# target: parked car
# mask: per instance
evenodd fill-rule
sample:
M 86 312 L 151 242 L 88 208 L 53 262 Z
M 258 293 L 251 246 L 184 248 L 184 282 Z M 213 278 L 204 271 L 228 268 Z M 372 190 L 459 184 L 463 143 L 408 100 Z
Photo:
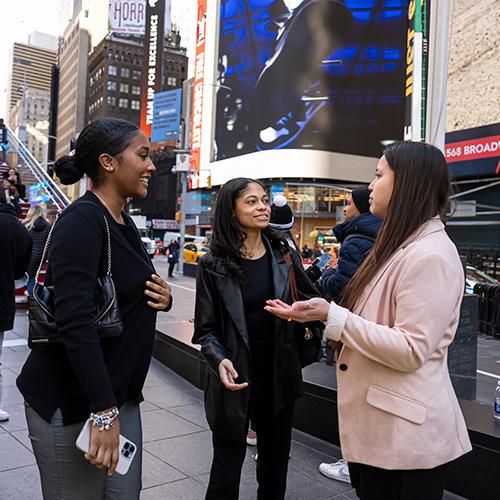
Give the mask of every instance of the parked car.
M 498 284 L 499 282 L 484 272 L 472 266 L 468 265 L 466 267 L 466 292 L 472 295 L 475 284 Z
M 200 257 L 207 253 L 209 249 L 205 244 L 199 243 L 189 242 L 184 244 L 184 261 L 190 263 L 196 263 Z
M 157 245 L 155 241 L 150 238 L 146 236 L 141 236 L 141 240 L 143 244 L 143 245 L 151 259 L 156 255 Z

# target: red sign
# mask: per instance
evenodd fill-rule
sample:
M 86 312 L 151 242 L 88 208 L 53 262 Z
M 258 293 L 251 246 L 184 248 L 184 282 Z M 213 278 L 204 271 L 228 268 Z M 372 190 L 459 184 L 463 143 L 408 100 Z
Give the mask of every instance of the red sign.
M 500 135 L 494 135 L 496 136 L 485 137 L 446 144 L 445 149 L 446 158 L 448 163 L 458 162 L 488 158 L 500 157 Z
M 191 156 L 190 163 L 192 173 L 198 174 L 200 170 L 200 154 L 202 127 L 203 97 L 205 58 L 205 40 L 206 18 L 207 4 L 206 0 L 198 0 L 197 34 L 196 39 L 195 66 L 195 73 L 193 82 L 192 101 L 191 133 L 190 140 L 190 146 Z

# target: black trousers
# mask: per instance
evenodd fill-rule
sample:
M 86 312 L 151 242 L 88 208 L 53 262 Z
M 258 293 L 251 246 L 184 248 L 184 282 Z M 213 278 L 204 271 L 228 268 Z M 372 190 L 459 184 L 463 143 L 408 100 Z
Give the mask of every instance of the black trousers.
M 174 276 L 173 275 L 174 268 L 177 262 L 175 261 L 171 262 L 169 262 L 168 275 L 170 277 Z
M 443 496 L 446 470 L 448 463 L 432 469 L 406 470 L 387 470 L 362 464 L 348 463 L 352 486 L 356 489 L 357 496 L 362 500 L 442 500 Z
M 258 490 L 257 495 L 257 500 L 281 500 L 285 499 L 286 484 L 291 438 L 294 404 L 287 408 L 272 419 L 269 414 L 270 405 L 262 405 L 260 409 L 256 408 L 252 416 L 255 421 L 257 436 L 257 446 L 258 458 L 256 467 L 257 471 Z M 246 441 L 235 442 L 213 433 L 213 441 L 214 453 L 209 484 L 205 500 L 237 500 L 239 496 L 239 489 L 242 466 L 246 455 Z

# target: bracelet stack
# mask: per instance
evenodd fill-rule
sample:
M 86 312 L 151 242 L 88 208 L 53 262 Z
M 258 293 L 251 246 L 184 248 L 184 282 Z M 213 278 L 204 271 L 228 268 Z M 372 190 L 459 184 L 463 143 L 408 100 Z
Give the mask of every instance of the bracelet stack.
M 108 411 L 96 413 L 91 413 L 89 419 L 91 421 L 92 425 L 98 427 L 98 430 L 101 431 L 105 430 L 108 431 L 112 428 L 114 422 L 117 418 L 119 414 L 119 410 L 116 407 Z

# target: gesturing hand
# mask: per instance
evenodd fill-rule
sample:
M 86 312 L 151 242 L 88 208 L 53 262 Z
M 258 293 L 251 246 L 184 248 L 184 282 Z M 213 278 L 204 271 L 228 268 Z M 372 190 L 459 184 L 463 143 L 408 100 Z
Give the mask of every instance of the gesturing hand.
M 283 319 L 290 321 L 294 320 L 301 323 L 319 320 L 324 321 L 326 320 L 329 310 L 330 305 L 324 298 L 313 298 L 306 301 L 296 301 L 293 305 L 289 305 L 278 299 L 272 300 L 267 300 L 264 309 L 269 312 Z
M 238 391 L 244 389 L 249 386 L 247 382 L 239 384 L 235 383 L 235 381 L 238 377 L 238 374 L 234 367 L 232 362 L 226 358 L 220 362 L 219 367 L 219 375 L 221 382 L 225 387 L 227 389 L 233 391 Z
M 171 288 L 169 284 L 162 278 L 158 275 L 154 274 L 151 277 L 152 281 L 147 281 L 146 286 L 150 289 L 146 289 L 144 293 L 155 301 L 147 301 L 147 303 L 151 308 L 159 310 L 163 310 L 167 308 L 170 303 L 171 297 Z

